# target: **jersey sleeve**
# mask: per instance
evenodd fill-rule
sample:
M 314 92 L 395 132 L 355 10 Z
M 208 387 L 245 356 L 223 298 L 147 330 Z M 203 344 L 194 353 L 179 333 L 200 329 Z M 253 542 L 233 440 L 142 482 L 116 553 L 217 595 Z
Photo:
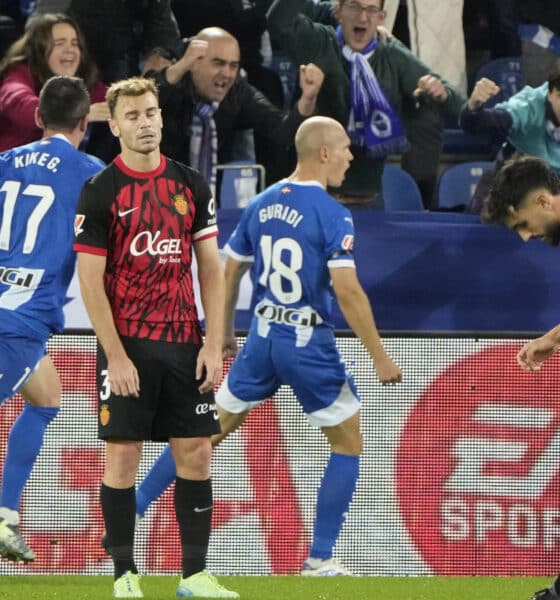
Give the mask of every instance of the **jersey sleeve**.
M 75 238 L 73 247 L 75 251 L 103 256 L 107 255 L 109 232 L 109 211 L 106 199 L 108 195 L 100 194 L 95 181 L 90 179 L 84 184 L 78 202 L 74 225 Z
M 326 232 L 325 249 L 327 257 L 327 266 L 330 268 L 351 267 L 355 267 L 354 259 L 352 255 L 354 239 L 354 227 L 352 217 L 350 211 L 337 204 L 336 207 L 338 210 L 333 211 Z
M 200 241 L 207 238 L 217 236 L 218 232 L 215 200 L 209 186 L 201 175 L 196 170 L 191 170 L 191 188 L 195 205 L 195 214 L 191 233 L 193 241 Z
M 254 258 L 254 248 L 250 233 L 251 225 L 254 221 L 252 217 L 256 209 L 256 202 L 248 206 L 243 212 L 239 223 L 226 243 L 225 250 L 228 256 L 240 262 L 253 262 Z

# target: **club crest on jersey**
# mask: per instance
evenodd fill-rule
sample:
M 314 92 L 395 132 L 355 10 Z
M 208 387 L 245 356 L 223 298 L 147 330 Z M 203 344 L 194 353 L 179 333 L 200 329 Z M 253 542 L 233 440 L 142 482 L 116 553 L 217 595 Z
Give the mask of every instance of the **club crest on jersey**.
M 81 214 L 76 214 L 74 224 L 74 228 L 75 236 L 78 236 L 81 232 L 82 234 L 83 230 L 82 226 L 85 220 L 85 215 Z
M 181 215 L 185 215 L 188 211 L 188 204 L 186 200 L 184 195 L 180 194 L 176 194 L 172 199 L 177 213 Z
M 109 423 L 110 417 L 110 412 L 107 404 L 102 404 L 100 407 L 99 414 L 100 425 L 105 426 Z

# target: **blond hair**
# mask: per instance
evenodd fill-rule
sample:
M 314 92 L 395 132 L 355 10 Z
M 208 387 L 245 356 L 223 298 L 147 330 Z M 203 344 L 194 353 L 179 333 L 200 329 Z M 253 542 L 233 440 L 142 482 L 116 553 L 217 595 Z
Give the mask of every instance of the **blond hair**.
M 159 92 L 155 80 L 142 77 L 132 77 L 127 79 L 118 81 L 112 84 L 107 91 L 106 95 L 106 99 L 112 118 L 114 115 L 115 107 L 120 96 L 131 96 L 136 97 L 141 96 L 147 93 L 151 93 L 159 100 Z

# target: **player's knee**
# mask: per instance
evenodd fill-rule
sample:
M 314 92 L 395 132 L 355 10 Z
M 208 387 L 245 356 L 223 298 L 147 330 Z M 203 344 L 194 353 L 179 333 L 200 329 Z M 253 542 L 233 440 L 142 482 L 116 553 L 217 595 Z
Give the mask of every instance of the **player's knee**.
M 177 471 L 177 475 L 183 478 L 201 480 L 207 479 L 210 475 L 210 468 L 212 453 L 212 446 L 209 438 L 191 438 L 182 440 L 179 444 L 172 444 L 172 449 L 176 464 Z
M 106 447 L 106 458 L 104 480 L 105 484 L 111 487 L 129 487 L 134 484 L 139 463 L 141 458 L 142 446 L 142 442 L 123 442 L 109 441 Z
M 349 441 L 348 447 L 348 451 L 344 453 L 353 456 L 360 456 L 363 451 L 363 439 L 360 433 L 356 438 Z
M 360 456 L 363 451 L 363 438 L 360 432 L 346 436 L 331 443 L 331 448 L 332 452 L 351 456 Z
M 59 408 L 61 400 L 61 385 L 57 374 L 46 367 L 33 375 L 26 384 L 22 387 L 21 392 L 24 399 L 29 405 L 40 407 Z
M 53 390 L 49 390 L 44 393 L 40 395 L 29 396 L 25 394 L 22 394 L 26 402 L 32 405 L 32 406 L 50 408 L 60 408 L 60 402 L 61 400 L 60 391 Z

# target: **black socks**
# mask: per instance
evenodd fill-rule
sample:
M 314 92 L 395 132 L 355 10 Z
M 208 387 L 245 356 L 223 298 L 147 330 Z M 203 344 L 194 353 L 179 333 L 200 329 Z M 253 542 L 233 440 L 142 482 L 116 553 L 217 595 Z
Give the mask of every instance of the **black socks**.
M 184 479 L 177 477 L 175 488 L 175 507 L 182 547 L 182 574 L 184 578 L 205 569 L 211 527 L 212 511 L 213 506 L 211 480 L 200 481 Z

